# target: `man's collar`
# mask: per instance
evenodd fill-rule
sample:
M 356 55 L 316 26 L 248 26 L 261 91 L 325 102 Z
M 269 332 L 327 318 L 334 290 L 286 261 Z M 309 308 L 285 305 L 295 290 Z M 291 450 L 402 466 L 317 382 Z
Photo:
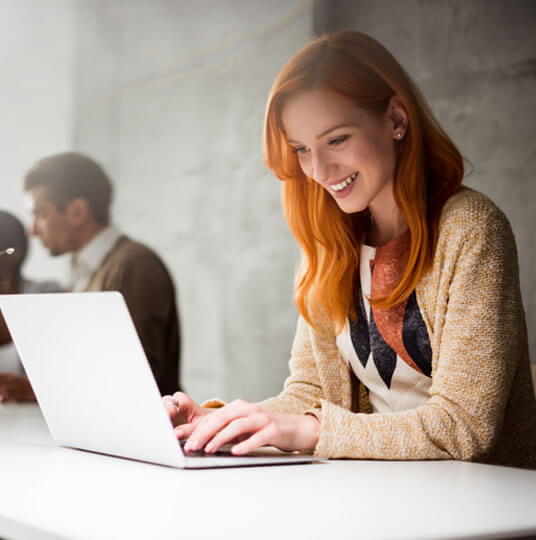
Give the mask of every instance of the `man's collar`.
M 109 225 L 103 229 L 96 235 L 79 251 L 73 254 L 71 261 L 71 280 L 72 289 L 76 291 L 84 290 L 93 274 L 101 265 L 105 258 L 122 235 L 119 229 L 113 225 Z

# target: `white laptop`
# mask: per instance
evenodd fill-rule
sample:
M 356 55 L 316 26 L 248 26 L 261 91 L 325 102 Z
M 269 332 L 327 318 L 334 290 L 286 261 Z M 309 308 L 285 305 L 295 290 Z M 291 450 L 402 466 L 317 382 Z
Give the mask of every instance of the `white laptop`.
M 307 462 L 317 460 L 309 455 L 281 452 L 273 448 L 264 448 L 245 456 L 233 456 L 229 454 L 184 454 L 176 437 L 148 362 L 122 295 L 117 292 L 92 292 L 18 295 L 0 295 L 0 307 L 55 443 L 63 446 L 180 468 L 197 468 Z

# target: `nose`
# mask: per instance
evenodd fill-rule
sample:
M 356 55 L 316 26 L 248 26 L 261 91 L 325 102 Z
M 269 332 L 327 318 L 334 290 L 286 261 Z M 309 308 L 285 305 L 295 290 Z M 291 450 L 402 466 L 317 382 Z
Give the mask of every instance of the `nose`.
M 315 180 L 320 183 L 327 182 L 329 178 L 330 163 L 328 157 L 320 149 L 316 153 L 312 154 L 311 159 L 311 177 Z

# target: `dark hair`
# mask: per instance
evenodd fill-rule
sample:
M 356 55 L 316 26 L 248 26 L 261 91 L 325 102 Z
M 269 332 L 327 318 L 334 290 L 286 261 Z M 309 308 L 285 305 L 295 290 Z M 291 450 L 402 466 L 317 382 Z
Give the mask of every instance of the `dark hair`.
M 19 255 L 18 260 L 17 271 L 21 267 L 26 257 L 28 250 L 28 241 L 25 229 L 20 220 L 13 215 L 5 211 L 0 211 L 0 252 L 10 247 L 16 248 L 16 253 Z
M 26 174 L 24 180 L 24 190 L 30 190 L 39 186 L 44 186 L 51 201 L 62 211 L 71 200 L 79 197 L 87 200 L 94 217 L 99 223 L 108 224 L 112 194 L 112 186 L 109 178 L 100 165 L 90 158 L 81 154 L 73 152 L 67 152 L 46 157 L 38 161 Z

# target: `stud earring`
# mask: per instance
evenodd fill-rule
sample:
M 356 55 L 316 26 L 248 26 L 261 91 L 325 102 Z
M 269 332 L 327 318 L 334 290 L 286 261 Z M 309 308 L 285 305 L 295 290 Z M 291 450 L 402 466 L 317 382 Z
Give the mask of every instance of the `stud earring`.
M 397 138 L 400 139 L 402 138 L 402 134 L 401 132 L 397 132 L 396 135 Z

